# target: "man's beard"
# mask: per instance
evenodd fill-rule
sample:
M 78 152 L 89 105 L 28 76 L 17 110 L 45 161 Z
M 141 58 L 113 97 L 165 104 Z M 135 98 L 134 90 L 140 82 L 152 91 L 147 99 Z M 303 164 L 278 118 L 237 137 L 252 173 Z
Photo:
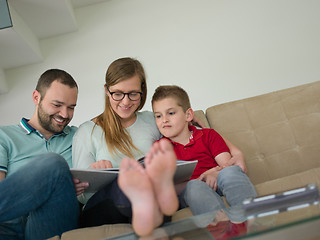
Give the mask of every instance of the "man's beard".
M 54 133 L 53 134 L 62 132 L 65 127 L 70 121 L 70 119 L 66 119 L 62 118 L 58 115 L 50 115 L 48 114 L 43 110 L 41 102 L 40 103 L 38 109 L 38 118 L 39 122 L 43 129 L 52 133 Z M 52 122 L 56 120 L 51 120 L 55 117 L 56 119 L 60 119 L 65 120 L 65 121 L 64 125 L 54 125 Z

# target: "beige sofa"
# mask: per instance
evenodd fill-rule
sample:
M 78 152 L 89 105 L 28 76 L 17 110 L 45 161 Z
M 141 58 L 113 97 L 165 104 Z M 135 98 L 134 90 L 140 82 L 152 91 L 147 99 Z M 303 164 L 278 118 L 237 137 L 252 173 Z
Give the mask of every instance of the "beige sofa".
M 320 184 L 320 81 L 316 82 L 245 99 L 222 104 L 210 107 L 205 111 L 195 111 L 199 119 L 209 127 L 213 128 L 241 149 L 245 156 L 249 177 L 255 186 L 259 196 L 304 186 L 309 183 L 315 183 Z M 61 239 L 65 240 L 102 239 L 118 235 L 123 233 L 132 232 L 130 224 L 116 224 L 75 230 L 64 233 Z M 173 217 L 173 221 L 192 215 L 188 208 L 177 212 Z

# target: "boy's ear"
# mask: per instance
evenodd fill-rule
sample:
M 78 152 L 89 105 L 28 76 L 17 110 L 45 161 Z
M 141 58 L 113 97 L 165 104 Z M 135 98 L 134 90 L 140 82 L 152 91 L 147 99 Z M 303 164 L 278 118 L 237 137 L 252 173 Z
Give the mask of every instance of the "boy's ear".
M 192 121 L 194 117 L 194 113 L 192 109 L 190 108 L 188 109 L 187 109 L 186 113 L 187 121 L 190 122 Z

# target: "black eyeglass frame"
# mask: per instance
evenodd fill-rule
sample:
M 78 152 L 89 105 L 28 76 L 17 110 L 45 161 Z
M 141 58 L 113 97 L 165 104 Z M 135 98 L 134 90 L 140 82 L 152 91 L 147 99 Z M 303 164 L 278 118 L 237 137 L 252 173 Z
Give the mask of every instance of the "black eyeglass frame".
M 130 100 L 133 101 L 137 101 L 141 99 L 143 93 L 141 92 L 130 92 L 126 93 L 122 92 L 110 92 L 109 88 L 107 86 L 107 89 L 109 93 L 114 101 L 120 101 L 124 99 L 125 95 L 127 95 Z M 123 94 L 123 97 L 120 99 L 114 99 L 113 95 L 116 94 L 114 93 Z M 133 94 L 131 93 L 138 94 L 141 96 L 137 99 L 131 99 L 130 94 Z

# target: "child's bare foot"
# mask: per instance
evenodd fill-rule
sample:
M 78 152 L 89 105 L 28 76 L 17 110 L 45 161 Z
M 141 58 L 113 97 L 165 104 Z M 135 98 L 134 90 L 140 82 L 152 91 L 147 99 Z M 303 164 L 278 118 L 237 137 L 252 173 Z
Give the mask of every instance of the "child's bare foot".
M 149 152 L 146 156 L 144 162 L 146 167 L 146 171 L 153 185 L 155 193 L 161 212 L 166 215 L 170 215 L 174 214 L 177 210 L 179 205 L 178 200 L 173 181 L 173 179 L 176 169 L 176 156 L 172 145 L 169 141 L 165 139 L 161 139 L 159 142 L 155 142 L 152 146 Z
M 118 182 L 120 188 L 130 200 L 132 207 L 132 225 L 134 230 L 138 235 L 143 236 L 149 235 L 154 229 L 161 224 L 163 220 L 163 216 L 160 211 L 158 204 L 155 197 L 151 181 L 150 180 L 144 169 L 136 160 L 132 159 L 124 158 L 120 164 L 120 169 L 119 173 Z

